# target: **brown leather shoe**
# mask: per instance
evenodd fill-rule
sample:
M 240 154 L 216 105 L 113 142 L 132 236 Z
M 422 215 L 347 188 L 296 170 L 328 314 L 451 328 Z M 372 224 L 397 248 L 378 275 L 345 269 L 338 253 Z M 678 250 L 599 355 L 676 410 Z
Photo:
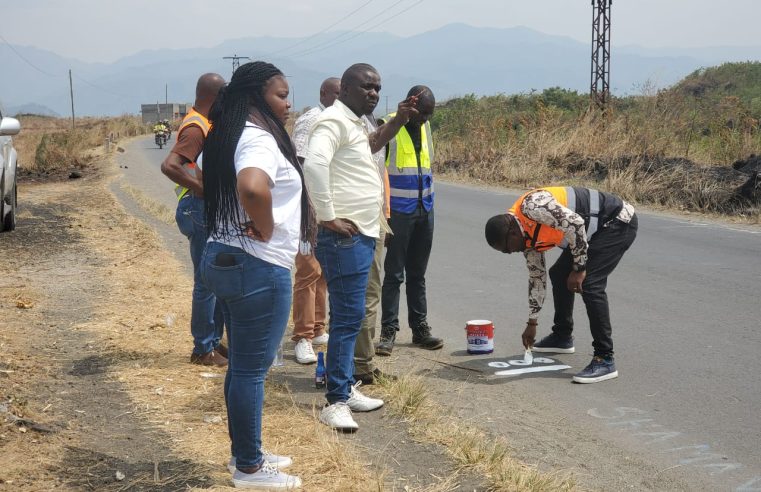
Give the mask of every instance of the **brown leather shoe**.
M 193 353 L 190 358 L 190 362 L 194 364 L 206 366 L 215 366 L 222 367 L 227 366 L 228 360 L 216 351 L 213 350 L 205 354 L 197 354 Z
M 220 355 L 225 358 L 229 358 L 228 353 L 228 347 L 221 343 L 213 350 L 215 351 Z

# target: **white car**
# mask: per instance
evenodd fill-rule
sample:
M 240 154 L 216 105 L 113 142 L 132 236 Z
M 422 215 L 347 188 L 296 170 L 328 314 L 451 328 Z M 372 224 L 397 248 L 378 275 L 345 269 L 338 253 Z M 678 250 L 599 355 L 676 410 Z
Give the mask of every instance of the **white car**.
M 17 167 L 17 153 L 12 144 L 11 136 L 19 133 L 20 129 L 20 123 L 17 119 L 8 117 L 3 117 L 0 111 L 0 231 L 10 231 L 15 229 L 16 223 L 17 189 L 16 169 Z

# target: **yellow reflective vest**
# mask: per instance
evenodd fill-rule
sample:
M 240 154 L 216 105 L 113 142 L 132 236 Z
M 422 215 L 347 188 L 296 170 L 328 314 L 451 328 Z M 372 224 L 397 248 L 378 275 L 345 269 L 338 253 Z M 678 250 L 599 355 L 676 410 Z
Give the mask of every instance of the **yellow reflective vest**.
M 406 128 L 402 127 L 394 138 L 389 142 L 386 163 L 390 188 L 390 207 L 393 212 L 413 213 L 420 202 L 426 211 L 432 210 L 434 198 L 434 189 L 431 165 L 434 154 L 430 123 L 426 122 L 421 127 L 421 146 L 419 160 L 412 140 Z M 394 117 L 395 113 L 391 113 L 383 119 L 387 121 Z

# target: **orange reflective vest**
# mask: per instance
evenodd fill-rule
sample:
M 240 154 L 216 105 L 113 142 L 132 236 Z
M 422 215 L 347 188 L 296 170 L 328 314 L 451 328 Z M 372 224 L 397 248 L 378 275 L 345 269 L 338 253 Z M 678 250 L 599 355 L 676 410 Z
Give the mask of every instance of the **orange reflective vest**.
M 532 249 L 542 252 L 557 246 L 563 247 L 567 245 L 563 231 L 544 224 L 540 224 L 524 215 L 522 211 L 522 205 L 527 195 L 540 190 L 549 191 L 559 204 L 580 215 L 585 221 L 587 239 L 590 240 L 603 224 L 617 216 L 623 206 L 623 202 L 618 196 L 592 189 L 579 187 L 544 187 L 527 192 L 518 199 L 508 211 L 519 221 L 522 227 L 526 243 L 526 249 Z
M 201 129 L 205 139 L 211 128 L 211 124 L 206 117 L 192 108 L 184 118 L 177 132 L 177 138 L 178 142 L 183 130 L 191 126 L 196 126 Z M 196 170 L 197 166 L 195 162 L 190 162 L 182 166 L 185 172 L 194 177 L 196 176 Z M 175 188 L 175 192 L 179 201 L 188 193 L 189 189 L 176 184 Z
M 513 205 L 508 212 L 517 218 L 523 230 L 526 243 L 526 249 L 533 249 L 540 252 L 545 251 L 562 244 L 564 240 L 564 235 L 563 231 L 539 223 L 525 216 L 521 210 L 523 202 L 528 195 L 539 190 L 535 189 L 523 194 Z M 564 207 L 568 207 L 568 195 L 566 187 L 547 187 L 540 190 L 549 191 L 556 200 Z

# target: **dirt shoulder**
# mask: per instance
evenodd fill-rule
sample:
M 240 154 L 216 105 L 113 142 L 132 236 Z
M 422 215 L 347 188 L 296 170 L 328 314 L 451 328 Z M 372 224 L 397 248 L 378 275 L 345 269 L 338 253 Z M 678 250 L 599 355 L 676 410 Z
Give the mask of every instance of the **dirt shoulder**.
M 230 479 L 225 467 L 229 454 L 222 386 L 224 372 L 187 364 L 191 343 L 187 328 L 190 308 L 191 280 L 183 263 L 166 250 L 161 235 L 126 210 L 109 189 L 116 172 L 114 164 L 103 163 L 100 172 L 76 181 L 28 185 L 21 189 L 19 228 L 13 233 L 0 236 L 0 247 L 5 257 L 0 289 L 0 490 L 133 490 L 226 489 Z M 341 438 L 317 423 L 313 412 L 321 396 L 309 387 L 309 374 L 290 364 L 269 378 L 263 427 L 265 447 L 294 457 L 293 472 L 302 477 L 306 490 L 427 490 L 482 489 L 480 482 L 449 458 L 445 449 L 412 439 L 404 420 L 379 412 L 360 417 L 361 433 Z

